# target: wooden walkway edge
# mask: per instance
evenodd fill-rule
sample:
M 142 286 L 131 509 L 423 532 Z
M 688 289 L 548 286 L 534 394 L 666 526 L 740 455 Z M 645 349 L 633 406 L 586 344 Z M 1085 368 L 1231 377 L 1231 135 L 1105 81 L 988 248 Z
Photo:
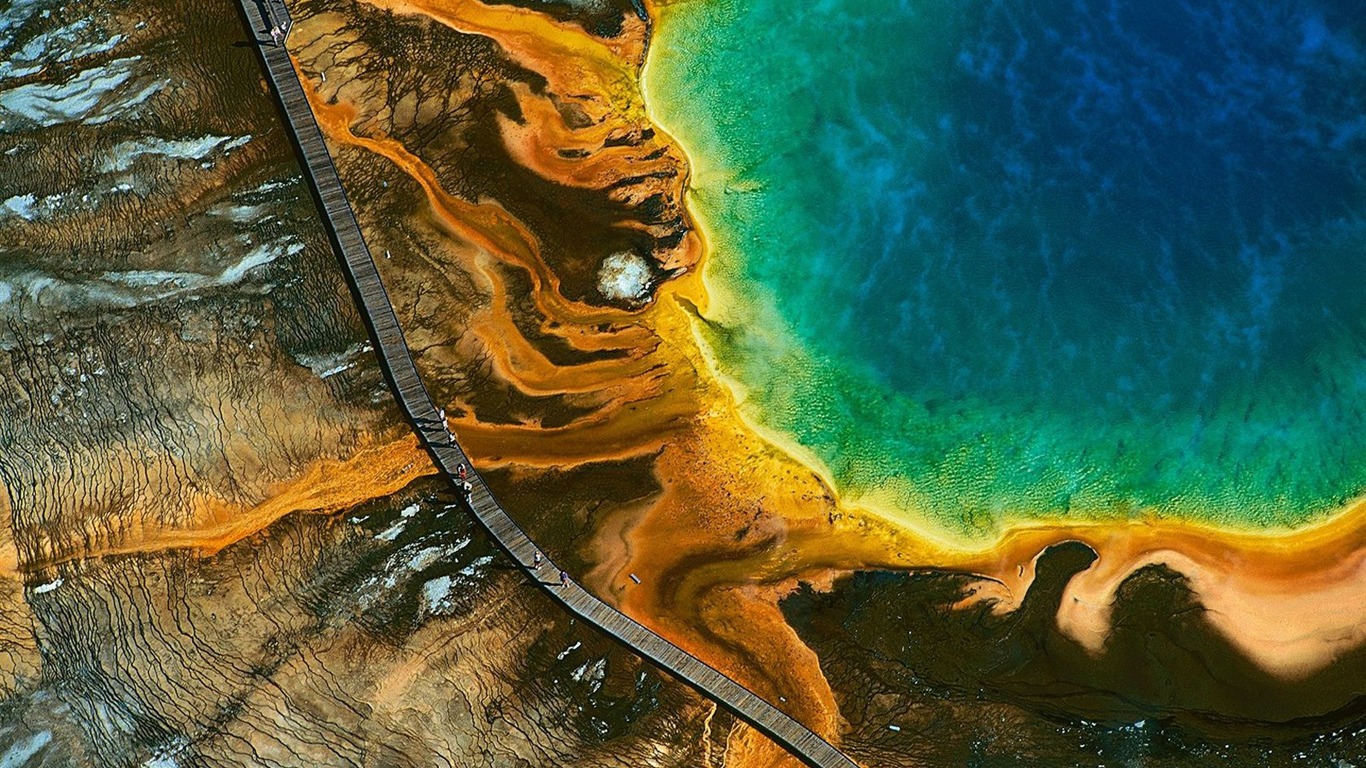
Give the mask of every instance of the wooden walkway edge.
M 495 500 L 461 448 L 450 435 L 420 376 L 374 261 L 367 246 L 286 48 L 272 40 L 270 30 L 277 25 L 289 26 L 288 12 L 281 0 L 236 0 L 285 118 L 285 126 L 296 146 L 305 177 L 321 209 L 323 223 L 338 253 L 374 341 L 381 365 L 398 399 L 443 475 L 460 490 L 459 466 L 468 466 L 469 510 L 494 539 L 553 599 L 573 614 L 695 688 L 815 768 L 856 768 L 856 764 L 825 740 L 748 689 L 613 608 L 572 581 L 561 587 L 558 567 L 545 559 L 534 568 L 536 545 Z

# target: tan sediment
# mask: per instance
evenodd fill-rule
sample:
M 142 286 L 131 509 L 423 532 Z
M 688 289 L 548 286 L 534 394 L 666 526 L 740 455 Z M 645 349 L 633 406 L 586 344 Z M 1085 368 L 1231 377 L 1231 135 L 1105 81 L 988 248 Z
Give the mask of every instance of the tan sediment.
M 843 555 L 831 557 L 823 541 L 801 541 L 801 569 L 817 574 L 824 563 L 842 572 L 861 568 L 936 569 L 976 575 L 986 579 L 964 604 L 991 600 L 999 612 L 1015 609 L 1034 579 L 1034 559 L 1049 546 L 1072 541 L 1084 543 L 1097 552 L 1098 561 L 1070 581 L 1058 614 L 1059 628 L 1093 652 L 1101 652 L 1110 631 L 1110 617 L 1116 591 L 1125 579 L 1146 566 L 1161 564 L 1185 576 L 1212 626 L 1263 670 L 1288 680 L 1299 679 L 1326 666 L 1346 652 L 1361 647 L 1366 637 L 1366 504 L 1359 502 L 1323 523 L 1301 530 L 1264 533 L 1224 530 L 1177 521 L 1137 521 L 1122 523 L 1022 524 L 1010 529 L 991 545 L 974 549 L 905 540 L 903 531 L 869 528 L 873 538 L 888 542 L 880 557 L 875 547 L 833 547 Z
M 1209 532 L 1171 526 L 1136 527 L 1126 531 L 1095 532 L 1088 542 L 1102 555 L 1097 563 L 1070 582 L 1058 614 L 1060 628 L 1095 653 L 1101 651 L 1109 631 L 1111 608 L 1117 588 L 1128 575 L 1145 565 L 1162 564 L 1184 575 L 1206 610 L 1209 622 L 1259 667 L 1287 680 L 1304 677 L 1366 642 L 1366 538 L 1363 534 L 1361 501 L 1353 509 L 1320 528 L 1274 538 L 1232 534 L 1210 536 Z

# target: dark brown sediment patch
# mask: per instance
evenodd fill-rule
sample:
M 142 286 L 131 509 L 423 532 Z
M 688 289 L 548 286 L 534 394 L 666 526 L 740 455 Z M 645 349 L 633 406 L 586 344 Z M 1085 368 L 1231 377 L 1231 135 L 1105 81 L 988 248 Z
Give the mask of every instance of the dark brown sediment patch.
M 826 594 L 804 589 L 784 601 L 785 614 L 820 654 L 851 728 L 862 735 L 847 746 L 870 757 L 912 750 L 935 757 L 933 764 L 988 758 L 1019 764 L 1082 759 L 1072 739 L 1084 739 L 1092 755 L 1139 758 L 1152 765 L 1179 765 L 1195 759 L 1211 765 L 1245 765 L 1254 760 L 1267 765 L 1325 764 L 1362 755 L 1351 734 L 1360 730 L 1366 696 L 1360 685 L 1366 655 L 1358 649 L 1306 678 L 1286 680 L 1257 667 L 1208 623 L 1206 614 L 1179 573 L 1158 566 L 1142 569 L 1123 581 L 1114 609 L 1114 628 L 1103 652 L 1097 656 L 1061 632 L 1054 618 L 1072 577 L 1092 564 L 1096 555 L 1082 544 L 1063 544 L 1041 554 L 1033 587 L 1016 610 L 999 616 L 982 602 L 967 610 L 954 606 L 974 588 L 975 578 L 961 574 L 866 572 L 840 581 Z M 930 719 L 938 716 L 962 729 L 981 722 L 978 741 L 940 738 L 946 726 Z

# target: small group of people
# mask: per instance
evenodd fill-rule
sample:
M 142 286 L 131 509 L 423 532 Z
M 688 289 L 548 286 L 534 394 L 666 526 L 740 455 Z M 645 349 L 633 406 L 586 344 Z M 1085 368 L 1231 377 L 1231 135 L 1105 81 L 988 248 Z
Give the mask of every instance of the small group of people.
M 417 414 L 414 418 L 419 428 L 425 433 L 429 430 L 440 430 L 445 438 L 444 442 L 437 441 L 438 444 L 453 449 L 459 447 L 447 423 L 444 409 L 438 409 L 439 419 L 430 419 Z M 462 474 L 461 480 L 465 479 Z
M 472 485 L 467 479 L 469 470 L 464 462 L 457 464 L 455 473 L 465 497 L 468 502 L 472 491 Z M 533 571 L 539 571 L 544 561 L 543 553 L 538 549 L 533 552 L 532 567 Z M 568 573 L 562 570 L 558 574 L 560 587 L 567 587 L 570 581 Z
M 471 500 L 473 488 L 473 485 L 467 479 L 468 475 L 466 466 L 463 462 L 457 465 L 456 475 L 459 485 L 467 502 Z
M 281 24 L 277 24 L 270 29 L 270 34 L 274 43 L 277 47 L 281 45 L 291 23 L 287 20 Z
M 444 408 L 440 408 L 438 411 L 440 421 L 439 424 L 447 440 L 446 447 L 454 448 L 458 447 L 454 436 L 450 429 Z M 464 466 L 462 463 L 460 466 L 462 481 L 464 478 Z

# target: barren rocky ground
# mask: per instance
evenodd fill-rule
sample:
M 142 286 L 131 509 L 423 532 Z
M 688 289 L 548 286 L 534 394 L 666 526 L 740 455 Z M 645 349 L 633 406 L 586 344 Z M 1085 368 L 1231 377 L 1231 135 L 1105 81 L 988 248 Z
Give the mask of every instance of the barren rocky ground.
M 697 765 L 710 727 L 723 740 L 730 722 L 692 694 L 561 614 L 456 511 L 391 401 L 231 2 L 18 2 L 0 9 L 0 510 L 0 765 Z

